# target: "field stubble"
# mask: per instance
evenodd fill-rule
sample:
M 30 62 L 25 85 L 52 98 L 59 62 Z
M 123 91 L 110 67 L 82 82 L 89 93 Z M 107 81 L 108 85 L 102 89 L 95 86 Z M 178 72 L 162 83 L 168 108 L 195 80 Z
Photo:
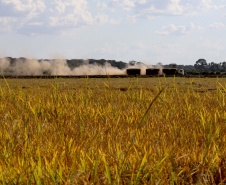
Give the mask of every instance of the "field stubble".
M 12 79 L 0 81 L 0 184 L 198 184 L 222 184 L 226 182 L 226 107 L 225 103 L 226 95 L 226 85 L 224 79 L 186 79 L 182 78 L 114 79 L 90 79 L 72 79 L 32 80 Z

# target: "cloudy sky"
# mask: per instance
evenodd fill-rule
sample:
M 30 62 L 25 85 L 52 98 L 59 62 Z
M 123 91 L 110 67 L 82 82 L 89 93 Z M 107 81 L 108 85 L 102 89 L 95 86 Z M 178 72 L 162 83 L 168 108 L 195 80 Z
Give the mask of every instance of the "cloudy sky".
M 69 59 L 74 58 L 79 58 L 86 59 L 90 58 L 97 59 L 109 59 L 127 62 L 134 60 L 144 62 L 148 64 L 155 64 L 159 62 L 166 64 L 172 63 L 192 65 L 200 58 L 204 58 L 209 62 L 219 62 L 226 61 L 226 0 L 50 0 L 0 0 L 0 56 L 44 58 L 52 58 L 61 57 Z

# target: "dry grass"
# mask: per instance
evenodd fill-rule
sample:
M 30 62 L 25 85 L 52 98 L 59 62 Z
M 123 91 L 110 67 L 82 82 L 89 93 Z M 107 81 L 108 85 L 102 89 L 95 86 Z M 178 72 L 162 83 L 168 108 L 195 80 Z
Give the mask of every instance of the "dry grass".
M 224 79 L 185 79 L 181 78 L 135 79 L 84 79 L 28 80 L 0 80 L 0 184 L 6 184 L 222 184 L 226 183 L 226 85 Z

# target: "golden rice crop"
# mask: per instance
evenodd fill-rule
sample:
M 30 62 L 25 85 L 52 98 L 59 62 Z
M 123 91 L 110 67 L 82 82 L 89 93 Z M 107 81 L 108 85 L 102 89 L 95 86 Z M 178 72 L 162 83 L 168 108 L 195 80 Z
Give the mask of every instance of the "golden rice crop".
M 184 79 L 180 78 L 130 79 L 87 79 L 62 80 L 61 79 L 49 80 L 0 80 L 0 184 L 7 184 L 221 184 L 226 183 L 226 87 L 224 79 Z

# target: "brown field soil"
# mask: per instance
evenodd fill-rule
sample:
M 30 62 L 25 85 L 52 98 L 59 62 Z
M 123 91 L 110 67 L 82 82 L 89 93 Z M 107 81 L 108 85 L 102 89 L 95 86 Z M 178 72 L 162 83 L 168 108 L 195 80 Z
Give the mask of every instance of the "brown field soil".
M 61 78 L 51 79 L 0 79 L 0 184 L 222 184 L 226 183 L 226 80 L 222 78 L 176 78 L 172 77 L 166 78 L 90 78 L 68 79 Z

